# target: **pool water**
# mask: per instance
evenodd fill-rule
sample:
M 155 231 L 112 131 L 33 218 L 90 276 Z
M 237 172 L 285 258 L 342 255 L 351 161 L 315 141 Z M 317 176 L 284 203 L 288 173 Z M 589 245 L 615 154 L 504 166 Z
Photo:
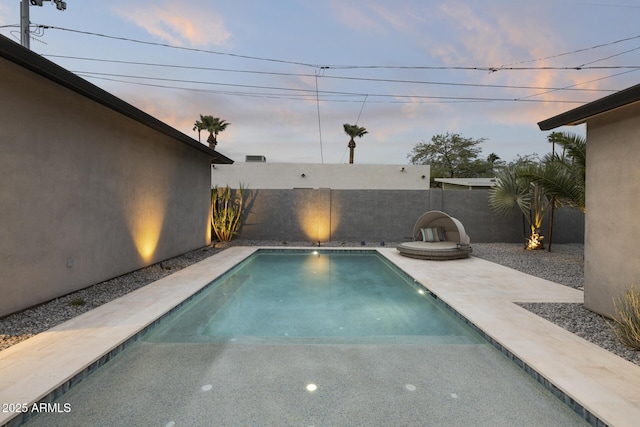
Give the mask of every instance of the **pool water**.
M 133 425 L 138 426 L 282 425 L 333 426 L 356 425 L 450 426 L 454 425 L 583 426 L 586 422 L 474 331 L 409 277 L 376 252 L 356 251 L 290 251 L 286 253 L 259 250 L 159 321 L 153 329 L 56 400 L 73 408 L 70 413 L 41 413 L 30 420 L 27 425 L 48 427 Z
M 271 252 L 262 250 L 216 281 L 147 337 L 148 342 L 206 342 L 223 341 L 246 342 L 405 342 L 414 341 L 440 343 L 474 343 L 481 339 L 418 284 L 375 252 L 355 252 L 335 251 Z

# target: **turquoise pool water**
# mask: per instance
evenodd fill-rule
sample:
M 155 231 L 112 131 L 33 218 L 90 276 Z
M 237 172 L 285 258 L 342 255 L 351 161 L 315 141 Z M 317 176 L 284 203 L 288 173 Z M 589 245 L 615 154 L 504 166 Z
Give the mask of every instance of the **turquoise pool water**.
M 212 426 L 290 426 L 402 425 L 407 426 L 583 426 L 586 422 L 476 333 L 447 308 L 378 253 L 362 251 L 259 251 L 219 278 L 161 320 L 151 330 L 56 400 L 73 408 L 70 413 L 43 413 L 28 421 L 29 426 Z
M 213 283 L 203 292 L 183 307 L 145 339 L 154 342 L 208 342 L 221 341 L 244 342 L 395 342 L 474 343 L 480 338 L 419 285 L 375 252 L 316 251 L 274 252 L 262 250 Z

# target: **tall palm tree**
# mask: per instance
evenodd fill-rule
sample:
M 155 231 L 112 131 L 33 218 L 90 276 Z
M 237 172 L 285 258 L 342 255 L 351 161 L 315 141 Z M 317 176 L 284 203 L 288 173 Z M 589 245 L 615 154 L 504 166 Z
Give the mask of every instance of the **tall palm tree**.
M 215 149 L 217 144 L 217 137 L 219 133 L 225 130 L 230 123 L 217 117 L 214 117 L 210 115 L 205 115 L 207 116 L 200 115 L 200 121 L 202 126 L 202 130 L 207 130 L 210 134 L 207 140 L 211 149 Z
M 490 164 L 491 168 L 491 177 L 494 177 L 494 163 L 498 160 L 500 160 L 500 158 L 497 154 L 492 152 L 487 158 L 487 160 Z
M 356 137 L 361 137 L 368 133 L 364 127 L 360 127 L 356 125 L 345 124 L 343 126 L 346 134 L 350 136 L 350 142 L 347 144 L 350 150 L 349 161 L 350 164 L 353 164 L 354 156 L 354 150 L 356 146 L 354 139 Z
M 197 131 L 198 132 L 199 142 L 201 142 L 201 131 L 206 129 L 204 125 L 202 120 L 203 118 L 202 114 L 200 114 L 200 120 L 196 120 L 194 123 L 193 131 Z

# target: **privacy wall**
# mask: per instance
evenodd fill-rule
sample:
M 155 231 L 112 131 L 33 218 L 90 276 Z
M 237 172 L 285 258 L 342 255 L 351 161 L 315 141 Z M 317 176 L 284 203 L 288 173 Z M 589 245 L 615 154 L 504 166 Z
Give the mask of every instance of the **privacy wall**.
M 5 315 L 206 245 L 210 242 L 209 212 L 210 200 L 210 155 L 147 126 L 0 56 L 0 131 L 0 216 L 2 223 L 0 230 L 0 316 Z
M 246 190 L 246 211 L 239 238 L 254 240 L 304 241 L 315 243 L 329 241 L 372 242 L 394 242 L 410 240 L 414 223 L 421 214 L 429 210 L 442 210 L 461 221 L 473 242 L 523 242 L 524 229 L 521 215 L 515 214 L 507 218 L 497 216 L 488 209 L 487 190 L 353 190 L 307 189 L 273 190 Z M 584 215 L 578 211 L 567 209 L 558 209 L 554 218 L 554 243 L 583 242 L 584 228 Z M 547 229 L 545 224 L 543 230 L 545 235 Z

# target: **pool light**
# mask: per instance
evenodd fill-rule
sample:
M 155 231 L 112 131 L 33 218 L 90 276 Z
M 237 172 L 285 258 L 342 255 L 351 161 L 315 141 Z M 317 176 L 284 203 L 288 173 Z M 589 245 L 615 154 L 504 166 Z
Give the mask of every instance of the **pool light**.
M 313 383 L 308 383 L 306 387 L 306 390 L 310 392 L 313 392 L 317 390 L 317 385 Z

